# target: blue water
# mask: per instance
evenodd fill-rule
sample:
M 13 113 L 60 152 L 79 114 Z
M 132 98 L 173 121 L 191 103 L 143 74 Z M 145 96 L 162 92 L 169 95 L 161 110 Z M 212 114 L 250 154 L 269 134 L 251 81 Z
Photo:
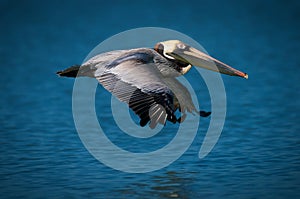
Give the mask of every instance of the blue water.
M 193 2 L 159 1 L 129 3 L 118 1 L 114 4 L 98 1 L 81 2 L 69 1 L 27 1 L 23 2 L 1 1 L 0 5 L 1 13 L 0 57 L 1 69 L 0 87 L 1 91 L 0 104 L 0 198 L 81 198 L 85 197 L 98 198 L 266 198 L 300 198 L 300 102 L 299 98 L 300 32 L 299 1 L 228 1 L 221 3 L 217 1 L 197 1 Z M 198 154 L 208 124 L 207 120 L 202 119 L 199 131 L 191 146 L 182 157 L 167 167 L 157 171 L 143 174 L 131 174 L 112 169 L 99 162 L 86 150 L 76 131 L 72 115 L 72 98 L 73 80 L 56 77 L 55 72 L 71 65 L 81 63 L 86 56 L 98 43 L 115 34 L 128 29 L 146 26 L 155 26 L 174 29 L 188 35 L 203 45 L 210 54 L 249 74 L 249 80 L 223 76 L 227 97 L 227 115 L 225 125 L 219 141 L 209 155 L 200 160 Z M 209 108 L 209 99 L 203 81 L 194 79 L 198 89 L 203 92 L 201 104 Z M 171 135 L 157 134 L 156 143 L 163 145 Z M 119 144 L 125 146 L 131 144 L 132 138 L 123 136 Z M 144 145 L 148 143 L 144 141 L 135 147 L 145 153 Z M 107 104 L 97 102 L 97 109 L 105 108 Z M 116 133 L 117 127 L 111 125 L 111 131 Z

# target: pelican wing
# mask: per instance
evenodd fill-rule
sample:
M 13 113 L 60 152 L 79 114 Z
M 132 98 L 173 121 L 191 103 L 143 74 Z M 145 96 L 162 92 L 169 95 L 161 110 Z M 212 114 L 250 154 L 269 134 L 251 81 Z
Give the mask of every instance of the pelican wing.
M 153 61 L 153 57 L 157 55 L 150 49 L 145 50 L 144 52 L 140 50 L 137 52 L 132 51 L 124 53 L 116 59 L 105 66 L 96 66 L 95 76 L 103 87 L 109 91 L 121 101 L 126 102 L 129 106 L 140 118 L 140 125 L 145 126 L 150 120 L 150 127 L 154 128 L 158 123 L 165 124 L 166 120 L 176 123 L 177 119 L 174 114 L 175 110 L 174 105 L 174 94 L 164 81 L 164 79 L 157 67 Z

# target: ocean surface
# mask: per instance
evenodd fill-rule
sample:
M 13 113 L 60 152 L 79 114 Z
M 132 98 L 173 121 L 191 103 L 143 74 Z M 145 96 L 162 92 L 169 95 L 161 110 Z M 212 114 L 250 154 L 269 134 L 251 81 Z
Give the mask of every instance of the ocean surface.
M 103 1 L 1 1 L 0 6 L 1 23 L 0 50 L 1 75 L 0 82 L 0 198 L 208 198 L 300 198 L 300 84 L 299 80 L 300 68 L 300 5 L 298 1 L 177 1 L 117 1 L 110 3 Z M 199 159 L 198 154 L 211 118 L 201 118 L 199 130 L 192 144 L 180 158 L 165 168 L 146 173 L 127 173 L 110 168 L 93 157 L 85 147 L 76 130 L 72 113 L 72 95 L 74 79 L 58 78 L 55 72 L 75 64 L 80 64 L 94 47 L 109 37 L 126 30 L 141 27 L 160 27 L 172 29 L 188 35 L 198 42 L 213 56 L 249 74 L 249 80 L 222 75 L 227 95 L 227 105 L 226 120 L 221 136 L 212 151 L 204 159 Z M 97 114 L 100 121 L 106 120 L 103 128 L 115 144 L 127 150 L 143 153 L 161 148 L 175 136 L 173 132 L 176 128 L 168 123 L 165 130 L 151 138 L 138 139 L 124 134 L 113 121 L 110 110 L 110 94 L 99 86 L 95 97 Z M 210 110 L 210 101 L 206 86 L 202 79 L 194 78 L 192 69 L 187 75 L 191 83 L 196 90 L 200 105 L 206 110 Z

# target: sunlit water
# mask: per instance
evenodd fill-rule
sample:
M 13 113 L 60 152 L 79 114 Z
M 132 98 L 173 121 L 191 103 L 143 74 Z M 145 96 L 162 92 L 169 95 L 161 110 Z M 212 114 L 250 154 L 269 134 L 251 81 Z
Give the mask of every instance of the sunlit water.
M 220 5 L 213 3 L 203 5 L 193 4 L 182 5 L 162 3 L 157 7 L 153 5 L 123 5 L 64 3 L 28 3 L 16 6 L 8 1 L 1 3 L 1 23 L 4 27 L 1 34 L 1 75 L 0 82 L 1 95 L 0 102 L 0 197 L 55 198 L 80 198 L 85 197 L 116 198 L 274 198 L 299 197 L 300 189 L 300 142 L 299 62 L 299 32 L 297 28 L 299 21 L 299 6 L 262 3 L 245 3 Z M 204 46 L 209 53 L 249 74 L 249 80 L 223 76 L 227 94 L 227 114 L 225 126 L 218 142 L 209 155 L 200 160 L 198 155 L 210 118 L 201 119 L 199 131 L 192 145 L 182 157 L 164 169 L 144 174 L 130 174 L 114 170 L 97 161 L 84 147 L 75 129 L 72 114 L 72 98 L 73 80 L 56 77 L 55 72 L 70 65 L 81 63 L 90 50 L 107 37 L 127 29 L 142 26 L 159 26 L 175 29 L 192 37 Z M 114 124 L 109 108 L 110 96 L 103 88 L 99 87 L 96 94 L 98 118 L 106 121 L 103 127 L 108 137 L 121 147 L 143 153 L 163 146 L 175 136 L 172 130 L 178 128 L 168 124 L 171 133 L 165 130 L 151 138 L 151 143 L 144 139 L 133 138 L 121 132 Z M 187 76 L 195 86 L 202 108 L 210 110 L 209 96 L 203 80 L 194 78 L 192 70 Z

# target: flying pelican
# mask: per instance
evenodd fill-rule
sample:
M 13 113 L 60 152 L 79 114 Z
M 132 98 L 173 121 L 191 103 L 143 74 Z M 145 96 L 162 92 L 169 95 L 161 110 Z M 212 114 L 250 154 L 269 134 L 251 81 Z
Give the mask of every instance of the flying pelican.
M 186 111 L 192 113 L 196 113 L 203 117 L 209 116 L 211 112 L 198 111 L 193 104 L 189 91 L 175 78 L 186 73 L 194 66 L 201 67 L 210 70 L 229 75 L 242 77 L 248 79 L 248 74 L 235 69 L 208 55 L 178 40 L 167 40 L 169 41 L 160 42 L 155 45 L 154 49 L 148 48 L 140 48 L 125 50 L 116 50 L 96 55 L 81 65 L 76 65 L 56 73 L 60 76 L 71 77 L 79 77 L 84 76 L 96 78 L 102 86 L 123 102 L 126 102 L 129 106 L 140 118 L 140 126 L 144 126 L 150 121 L 149 127 L 154 128 L 159 123 L 164 125 L 167 120 L 173 123 L 184 121 Z M 182 116 L 177 118 L 175 114 L 177 109 L 182 112 Z

